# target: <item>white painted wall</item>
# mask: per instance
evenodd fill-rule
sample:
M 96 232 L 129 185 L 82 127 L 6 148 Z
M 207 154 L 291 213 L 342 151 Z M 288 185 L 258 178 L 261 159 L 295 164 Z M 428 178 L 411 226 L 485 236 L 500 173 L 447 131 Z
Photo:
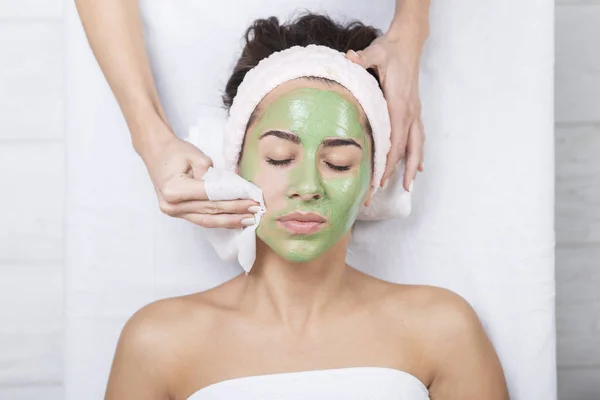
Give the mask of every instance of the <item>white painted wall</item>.
M 0 400 L 57 400 L 62 398 L 63 276 L 64 130 L 63 101 L 64 85 L 63 72 L 64 54 L 62 0 L 0 0 L 0 192 L 2 196 L 0 211 Z M 600 0 L 557 0 L 556 19 L 556 136 L 557 306 L 559 381 L 559 399 L 564 400 L 600 400 L 600 245 Z

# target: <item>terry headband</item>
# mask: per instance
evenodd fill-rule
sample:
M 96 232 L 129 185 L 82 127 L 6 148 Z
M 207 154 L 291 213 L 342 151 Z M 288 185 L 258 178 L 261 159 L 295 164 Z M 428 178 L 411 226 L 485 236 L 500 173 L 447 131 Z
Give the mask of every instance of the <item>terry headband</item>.
M 386 101 L 376 79 L 361 66 L 347 59 L 343 53 L 325 46 L 309 45 L 305 47 L 296 46 L 274 53 L 259 62 L 255 67 L 248 71 L 239 87 L 229 111 L 229 118 L 225 126 L 224 139 L 224 156 L 227 169 L 235 170 L 249 120 L 255 109 L 266 95 L 282 83 L 302 77 L 315 77 L 324 78 L 337 82 L 351 92 L 361 106 L 371 126 L 374 146 L 373 179 L 372 184 L 377 191 L 385 169 L 387 154 L 390 148 L 390 120 Z

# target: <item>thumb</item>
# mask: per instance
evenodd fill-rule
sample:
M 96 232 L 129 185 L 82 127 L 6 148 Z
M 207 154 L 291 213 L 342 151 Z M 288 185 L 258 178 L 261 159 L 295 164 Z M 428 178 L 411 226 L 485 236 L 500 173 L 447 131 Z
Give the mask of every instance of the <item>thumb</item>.
M 189 158 L 190 168 L 194 179 L 201 179 L 205 174 L 209 168 L 213 166 L 213 163 L 210 157 L 199 151 Z
M 371 45 L 363 50 L 356 51 L 352 50 L 348 50 L 346 54 L 346 58 L 360 65 L 365 69 L 377 66 L 378 62 L 377 61 L 376 52 Z

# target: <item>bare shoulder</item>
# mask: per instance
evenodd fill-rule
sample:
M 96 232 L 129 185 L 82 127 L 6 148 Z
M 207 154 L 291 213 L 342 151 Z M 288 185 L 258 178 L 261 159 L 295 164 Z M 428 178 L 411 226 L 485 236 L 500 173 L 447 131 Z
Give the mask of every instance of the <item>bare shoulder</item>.
M 122 335 L 133 336 L 139 345 L 151 345 L 155 342 L 162 343 L 165 348 L 170 344 L 176 345 L 179 343 L 171 340 L 187 334 L 196 335 L 199 331 L 211 329 L 222 310 L 227 309 L 227 300 L 235 294 L 235 279 L 233 279 L 213 288 L 193 294 L 161 299 L 150 303 L 136 311 L 127 322 L 123 331 Z
M 130 317 L 122 331 L 122 336 L 136 338 L 135 343 L 145 346 L 157 343 L 162 343 L 167 345 L 172 341 L 164 339 L 172 338 L 178 335 L 193 321 L 206 322 L 210 316 L 212 308 L 208 302 L 203 301 L 203 296 L 194 295 L 175 297 L 157 300 L 146 305 L 138 310 Z M 198 319 L 199 314 L 203 314 L 204 318 Z
M 463 297 L 452 291 L 444 288 L 426 285 L 415 285 L 397 284 L 389 283 L 386 292 L 385 301 L 391 311 L 396 313 L 401 312 L 405 315 L 411 315 L 424 317 L 423 322 L 428 324 L 448 326 L 447 323 L 455 327 L 475 324 L 476 326 L 479 321 L 475 312 L 471 306 Z
M 107 387 L 106 399 L 134 398 L 157 399 L 168 399 L 181 366 L 189 355 L 189 350 L 183 343 L 189 343 L 192 335 L 196 338 L 195 343 L 201 342 L 201 331 L 209 327 L 214 314 L 210 303 L 204 302 L 202 296 L 192 295 L 157 300 L 139 309 L 128 319 L 121 332 L 115 353 Z
M 506 400 L 508 396 L 504 375 L 496 352 L 484 329 L 478 316 L 469 302 L 453 291 L 438 287 L 415 285 L 398 285 L 390 297 L 404 313 L 411 322 L 411 327 L 418 337 L 419 347 L 423 352 L 423 359 L 428 361 L 431 369 L 432 382 L 430 388 L 431 398 L 491 399 Z
M 428 349 L 432 350 L 434 354 L 440 354 L 452 343 L 457 346 L 456 338 L 482 338 L 486 336 L 480 320 L 471 304 L 460 295 L 450 290 L 439 287 L 424 285 L 396 285 L 389 298 L 390 309 L 399 314 L 403 315 L 403 319 L 409 319 L 412 327 Z
M 488 341 L 480 320 L 475 310 L 467 300 L 453 291 L 443 288 L 431 286 L 415 286 L 410 289 L 413 293 L 409 295 L 413 298 L 412 302 L 421 317 L 419 321 L 426 334 L 422 336 L 429 340 L 428 344 L 430 348 L 434 349 L 436 354 L 443 354 L 451 342 L 453 347 L 463 344 L 467 345 L 475 343 L 470 340 Z
M 420 338 L 426 338 L 426 333 L 435 332 L 439 336 L 441 331 L 446 332 L 448 335 L 466 331 L 475 331 L 479 332 L 482 328 L 478 317 L 473 308 L 463 297 L 452 291 L 444 288 L 428 285 L 418 285 L 394 283 L 368 275 L 356 269 L 355 275 L 363 290 L 364 298 L 369 298 L 380 314 L 386 321 L 399 324 L 398 328 L 403 331 L 412 331 Z
M 210 299 L 211 290 L 189 295 L 160 299 L 146 305 L 134 313 L 123 328 L 122 336 L 133 345 L 141 347 L 145 352 L 154 353 L 156 357 L 166 362 L 182 362 L 178 349 L 189 339 L 193 339 L 193 342 L 200 344 L 202 340 L 214 326 L 219 314 L 219 305 Z
M 404 288 L 405 295 L 409 297 L 411 302 L 422 315 L 428 315 L 423 321 L 432 328 L 441 328 L 445 330 L 471 330 L 480 328 L 480 322 L 476 313 L 468 301 L 458 294 L 450 290 L 439 287 L 423 285 L 413 285 Z

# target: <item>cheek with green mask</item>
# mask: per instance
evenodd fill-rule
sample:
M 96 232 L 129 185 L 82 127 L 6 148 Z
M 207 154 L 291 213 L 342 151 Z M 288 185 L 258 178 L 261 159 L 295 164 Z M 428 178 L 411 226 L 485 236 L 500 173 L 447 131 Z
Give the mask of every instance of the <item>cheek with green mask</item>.
M 257 236 L 279 255 L 290 261 L 303 262 L 316 258 L 337 243 L 349 230 L 355 221 L 369 189 L 371 173 L 371 142 L 362 125 L 357 107 L 336 91 L 313 88 L 298 88 L 285 93 L 269 104 L 251 129 L 247 133 L 239 170 L 241 176 L 254 183 L 269 181 L 269 175 L 284 170 L 285 178 L 279 191 L 281 198 L 276 203 L 282 207 L 271 208 L 267 197 L 268 191 L 264 188 L 267 212 L 263 217 L 257 231 Z M 268 164 L 261 158 L 259 150 L 261 134 L 271 130 L 278 130 L 293 133 L 298 137 L 300 143 L 296 145 L 297 157 L 289 166 L 274 167 Z M 340 171 L 332 168 L 323 158 L 324 141 L 329 142 L 336 139 L 350 139 L 360 145 L 360 161 L 348 171 Z M 292 234 L 276 220 L 292 212 L 317 213 L 328 220 L 319 231 L 311 234 Z

